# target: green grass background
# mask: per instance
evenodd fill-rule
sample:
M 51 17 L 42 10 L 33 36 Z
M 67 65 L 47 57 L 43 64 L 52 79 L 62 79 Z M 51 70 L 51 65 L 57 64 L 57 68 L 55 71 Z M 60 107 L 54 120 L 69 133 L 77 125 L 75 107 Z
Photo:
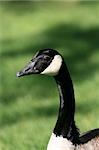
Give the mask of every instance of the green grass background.
M 56 85 L 52 77 L 42 76 L 39 75 L 35 76 L 30 76 L 22 78 L 16 78 L 16 72 L 20 70 L 32 57 L 39 49 L 46 48 L 52 48 L 56 49 L 63 55 L 65 59 L 73 80 L 75 92 L 76 102 L 76 111 L 75 118 L 77 126 L 81 129 L 81 133 L 91 129 L 99 127 L 99 3 L 95 1 L 91 2 L 68 1 L 66 2 L 23 2 L 9 2 L 0 2 L 0 47 L 1 55 L 0 72 L 1 76 L 0 81 L 0 140 L 0 150 L 42 150 L 46 149 L 47 144 L 56 120 L 59 102 L 58 101 L 58 94 L 57 90 Z

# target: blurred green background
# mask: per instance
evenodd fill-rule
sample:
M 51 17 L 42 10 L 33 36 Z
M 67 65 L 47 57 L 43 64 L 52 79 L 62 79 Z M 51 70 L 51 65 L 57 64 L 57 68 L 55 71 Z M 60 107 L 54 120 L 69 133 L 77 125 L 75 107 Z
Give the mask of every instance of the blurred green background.
M 35 76 L 30 76 L 18 79 L 16 76 L 16 72 L 20 70 L 32 57 L 39 49 L 46 48 L 52 48 L 56 49 L 63 55 L 65 59 L 73 80 L 75 92 L 76 102 L 76 113 L 75 117 L 77 126 L 81 129 L 81 133 L 91 129 L 99 127 L 99 3 L 95 1 L 91 2 L 81 2 L 77 1 L 65 2 L 28 2 L 30 1 L 24 2 L 9 2 L 0 2 L 0 42 L 1 60 L 0 67 L 1 69 L 0 88 L 0 150 L 45 150 L 50 136 L 56 121 L 59 102 L 58 101 L 58 93 L 55 82 L 52 77 L 42 76 L 39 75 Z

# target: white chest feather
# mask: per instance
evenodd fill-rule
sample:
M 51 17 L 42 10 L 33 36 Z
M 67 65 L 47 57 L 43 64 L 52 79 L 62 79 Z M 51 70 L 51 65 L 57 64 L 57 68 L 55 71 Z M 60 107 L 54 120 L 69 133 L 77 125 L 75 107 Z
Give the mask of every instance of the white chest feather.
M 59 71 L 62 64 L 62 57 L 59 55 L 55 55 L 55 56 L 51 63 L 50 64 L 41 74 L 53 75 L 57 75 Z
M 57 136 L 56 138 L 56 136 L 53 132 L 52 134 L 48 144 L 47 150 L 74 150 L 75 148 L 76 147 L 72 144 L 73 143 L 65 138 Z

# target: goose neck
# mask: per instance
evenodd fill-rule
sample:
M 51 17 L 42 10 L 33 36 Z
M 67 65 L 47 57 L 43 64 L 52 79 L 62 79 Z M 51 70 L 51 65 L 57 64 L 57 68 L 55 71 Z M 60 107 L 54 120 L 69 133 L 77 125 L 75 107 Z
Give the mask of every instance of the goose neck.
M 74 92 L 72 81 L 69 74 L 68 70 L 64 62 L 61 67 L 58 75 L 56 76 L 55 77 L 56 82 L 58 87 L 60 100 L 60 105 L 59 109 L 58 118 L 54 129 L 54 133 L 58 136 L 62 136 L 71 140 L 72 141 L 74 139 L 73 134 L 77 131 L 74 120 L 75 107 L 75 103 Z

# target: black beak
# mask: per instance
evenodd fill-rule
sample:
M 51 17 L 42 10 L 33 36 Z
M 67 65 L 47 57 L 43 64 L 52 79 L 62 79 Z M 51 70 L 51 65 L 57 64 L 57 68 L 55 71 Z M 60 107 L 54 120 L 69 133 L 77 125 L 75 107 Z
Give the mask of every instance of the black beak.
M 17 75 L 17 77 L 21 77 L 26 75 L 35 74 L 39 74 L 39 71 L 35 69 L 37 68 L 34 67 L 35 63 L 35 61 L 30 61 L 26 67 L 25 67 L 15 75 Z

